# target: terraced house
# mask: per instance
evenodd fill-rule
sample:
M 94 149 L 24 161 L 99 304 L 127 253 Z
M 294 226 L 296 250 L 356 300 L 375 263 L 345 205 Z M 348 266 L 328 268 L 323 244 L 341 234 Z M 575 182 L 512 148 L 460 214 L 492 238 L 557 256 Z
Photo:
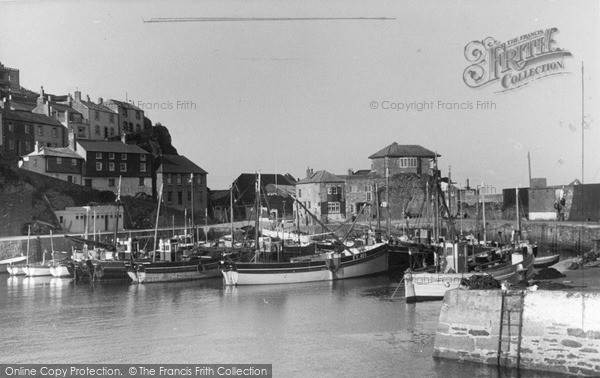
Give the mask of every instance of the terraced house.
M 4 161 L 16 165 L 21 156 L 28 154 L 34 151 L 35 143 L 45 147 L 64 147 L 66 143 L 65 127 L 57 120 L 47 116 L 23 111 L 4 109 L 2 112 L 2 136 L 0 139 L 0 152 Z
M 296 194 L 297 198 L 304 206 L 311 213 L 322 222 L 326 223 L 330 221 L 339 221 L 344 220 L 346 216 L 345 191 L 345 180 L 342 178 L 323 170 L 315 172 L 310 168 L 307 172 L 307 177 L 301 180 L 296 183 Z M 311 216 L 302 208 L 297 211 L 306 226 L 316 224 L 315 219 Z
M 76 140 L 71 136 L 70 148 L 85 159 L 83 174 L 83 181 L 84 185 L 100 190 L 107 190 L 115 193 L 119 192 L 123 195 L 135 195 L 141 193 L 152 195 L 152 184 L 151 169 L 152 159 L 150 153 L 135 145 L 128 145 L 121 141 L 104 141 Z

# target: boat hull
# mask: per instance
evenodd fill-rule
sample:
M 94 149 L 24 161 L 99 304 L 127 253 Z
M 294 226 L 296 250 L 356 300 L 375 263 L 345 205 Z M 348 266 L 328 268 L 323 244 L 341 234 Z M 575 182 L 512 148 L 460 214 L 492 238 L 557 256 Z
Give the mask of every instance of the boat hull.
M 52 276 L 51 270 L 50 272 L 51 266 L 49 265 L 36 265 L 30 264 L 25 266 L 24 265 L 23 270 L 26 276 L 31 277 Z
M 67 277 L 72 277 L 72 275 L 69 271 L 68 266 L 64 264 L 58 264 L 50 268 L 50 272 L 53 276 L 58 278 Z
M 550 256 L 536 257 L 534 261 L 534 268 L 538 269 L 547 268 L 559 262 L 560 258 L 560 254 L 556 254 Z
M 233 264 L 227 268 L 221 269 L 225 285 L 229 286 L 244 285 L 260 285 L 328 281 L 366 276 L 382 273 L 388 270 L 388 256 L 386 244 L 381 244 L 372 249 L 349 256 L 340 257 L 337 261 L 333 258 L 315 261 L 280 263 L 243 263 Z
M 14 266 L 15 263 L 21 263 L 27 259 L 26 255 L 13 258 L 7 259 L 0 261 L 0 274 L 3 273 L 10 273 L 9 271 L 9 267 Z
M 183 262 L 136 262 L 132 264 L 127 263 L 127 274 L 134 283 L 144 283 L 167 282 L 184 281 L 195 280 L 218 277 L 220 276 L 217 259 L 206 263 L 201 263 L 197 260 Z
M 474 275 L 488 274 L 500 281 L 507 281 L 511 283 L 516 283 L 520 273 L 525 274 L 526 278 L 530 278 L 534 272 L 533 262 L 534 258 L 533 254 L 529 254 L 521 262 L 500 267 L 487 269 L 481 272 L 457 273 L 424 273 L 407 271 L 404 276 L 405 292 L 406 301 L 410 303 L 423 301 L 436 300 L 442 300 L 447 290 L 458 289 L 463 278 L 467 279 Z

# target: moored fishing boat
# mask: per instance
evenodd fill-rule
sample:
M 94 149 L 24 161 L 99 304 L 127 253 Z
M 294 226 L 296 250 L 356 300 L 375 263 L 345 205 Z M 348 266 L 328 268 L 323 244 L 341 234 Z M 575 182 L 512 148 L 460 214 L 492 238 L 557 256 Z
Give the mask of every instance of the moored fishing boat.
M 430 272 L 416 272 L 409 269 L 404 274 L 405 295 L 406 301 L 410 303 L 422 301 L 443 299 L 445 293 L 449 290 L 459 288 L 462 280 L 467 279 L 474 275 L 488 274 L 499 281 L 507 281 L 513 283 L 527 279 L 533 275 L 533 265 L 534 257 L 531 247 L 528 243 L 521 243 L 513 253 L 505 254 L 506 258 L 503 262 L 497 262 L 492 266 L 479 265 L 473 269 L 468 266 L 468 242 L 446 242 L 442 244 L 443 250 L 441 269 L 440 273 Z M 501 254 L 507 250 L 498 252 Z
M 269 262 L 247 263 L 223 262 L 221 266 L 221 272 L 223 276 L 225 285 L 231 286 L 244 285 L 255 285 L 329 281 L 373 275 L 388 271 L 388 259 L 387 244 L 380 243 L 372 246 L 360 248 L 351 248 L 343 252 L 332 252 L 322 253 L 308 258 L 295 259 L 289 262 Z
M 0 273 L 7 273 L 13 274 L 12 271 L 13 269 L 17 269 L 15 263 L 20 263 L 26 260 L 28 258 L 25 256 L 20 256 L 12 258 L 3 260 L 0 261 Z M 8 270 L 10 269 L 11 271 Z M 20 273 L 23 274 L 25 273 Z
M 52 262 L 44 262 L 42 263 L 33 263 L 23 266 L 23 270 L 26 276 L 30 277 L 51 276 L 53 275 L 50 270 L 52 266 Z
M 560 258 L 560 254 L 553 254 L 555 255 L 543 256 L 536 256 L 534 260 L 534 268 L 539 269 L 546 268 L 551 266 L 559 262 Z

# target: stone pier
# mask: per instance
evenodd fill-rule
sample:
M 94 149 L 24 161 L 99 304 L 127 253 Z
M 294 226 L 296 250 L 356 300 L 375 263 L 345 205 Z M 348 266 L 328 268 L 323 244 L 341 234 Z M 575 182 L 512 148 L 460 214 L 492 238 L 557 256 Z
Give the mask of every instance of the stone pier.
M 507 336 L 510 328 L 510 343 L 504 341 L 502 345 L 502 356 L 498 359 L 500 325 L 502 302 L 502 290 L 457 290 L 448 291 L 445 296 L 436 333 L 434 357 L 453 359 L 532 370 L 547 371 L 576 375 L 600 376 L 600 293 L 587 293 L 571 291 L 524 291 L 522 306 L 518 295 L 506 297 L 504 310 L 513 309 L 510 321 L 515 325 L 521 324 L 521 338 L 518 337 L 518 326 L 503 326 L 503 336 Z M 522 319 L 519 309 L 522 308 Z M 519 294 L 513 290 L 512 294 Z

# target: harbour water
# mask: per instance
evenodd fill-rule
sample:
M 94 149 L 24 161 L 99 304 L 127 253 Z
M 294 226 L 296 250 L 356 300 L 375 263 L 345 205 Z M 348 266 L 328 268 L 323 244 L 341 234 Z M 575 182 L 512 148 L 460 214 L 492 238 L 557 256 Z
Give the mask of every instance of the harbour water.
M 454 377 L 477 376 L 502 377 L 549 377 L 548 373 L 501 371 L 491 367 L 432 358 L 435 333 L 441 302 L 406 304 L 402 285 L 398 289 L 399 276 L 382 276 L 331 282 L 266 286 L 224 287 L 219 279 L 178 283 L 161 283 L 141 285 L 122 283 L 75 284 L 69 280 L 47 277 L 29 278 L 0 275 L 0 364 L 51 363 L 114 363 L 145 364 L 166 363 L 223 364 L 228 363 L 273 364 L 273 377 Z

